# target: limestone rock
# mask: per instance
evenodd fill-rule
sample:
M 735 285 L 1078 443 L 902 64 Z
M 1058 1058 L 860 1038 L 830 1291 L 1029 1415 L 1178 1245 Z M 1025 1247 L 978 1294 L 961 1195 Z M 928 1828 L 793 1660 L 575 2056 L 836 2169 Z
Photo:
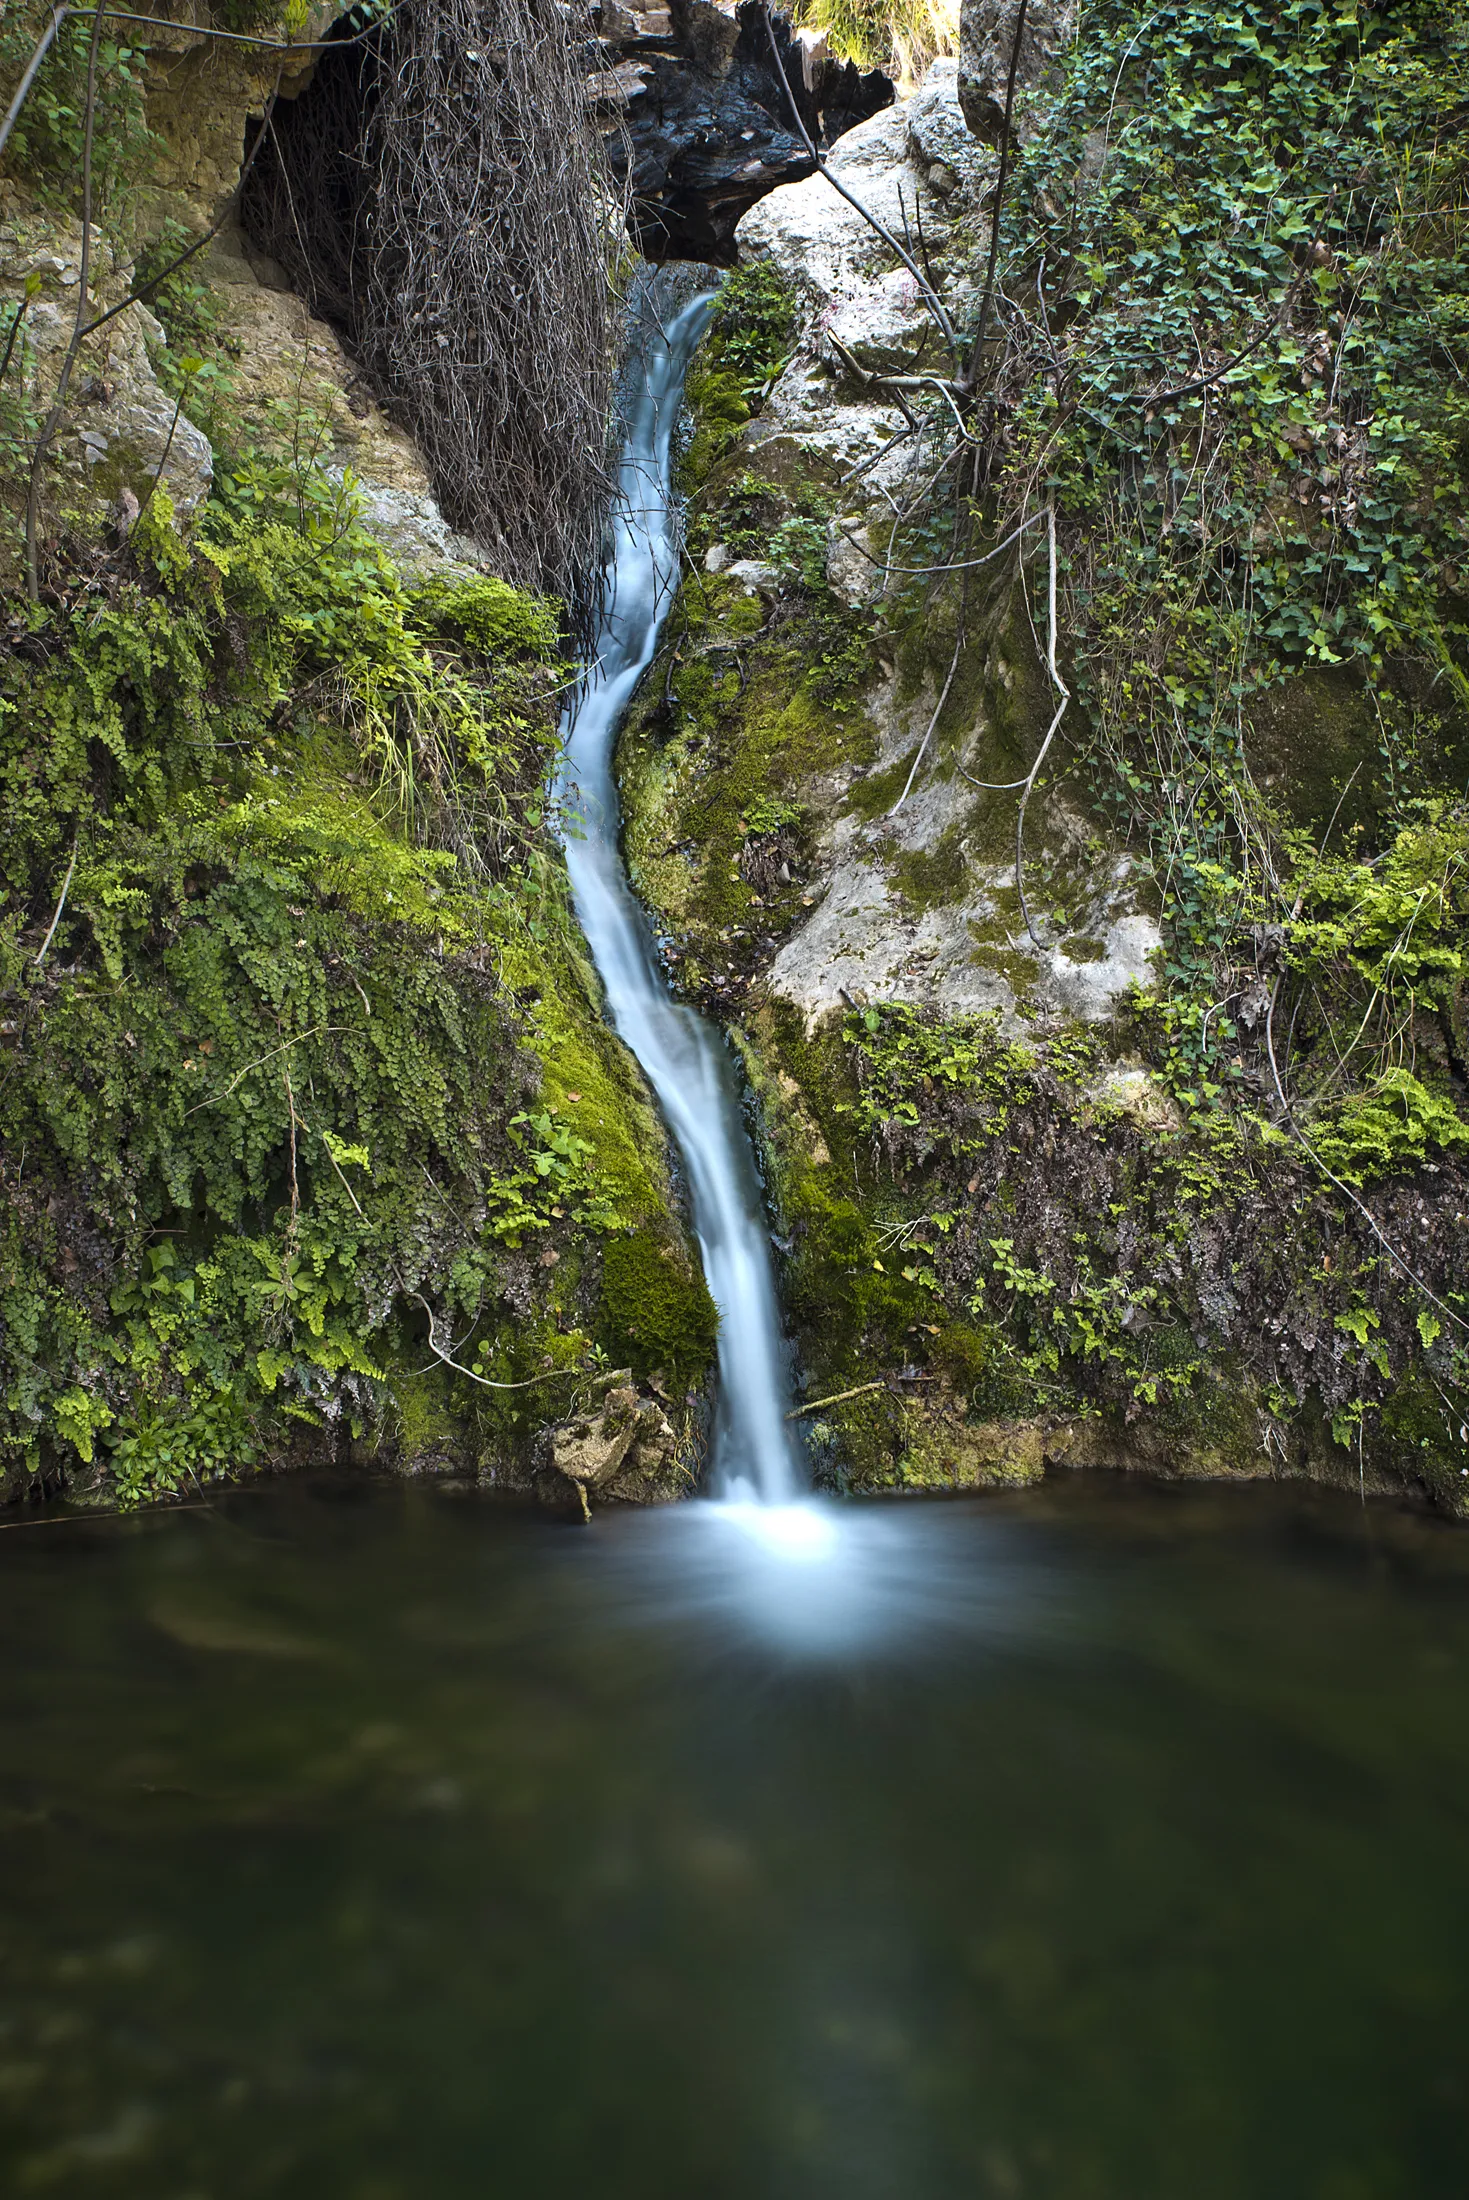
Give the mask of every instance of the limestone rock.
M 991 145 L 998 145 L 1003 134 L 1005 102 L 1020 0 L 961 0 L 958 99 L 971 132 Z M 1076 28 L 1076 0 L 1028 0 L 1016 74 L 1016 112 L 1011 116 L 1019 134 L 1023 133 L 1023 96 L 1043 80 L 1061 48 L 1073 38 Z
M 828 301 L 854 297 L 874 272 L 891 265 L 891 254 L 860 213 L 819 173 L 776 190 L 743 216 L 736 235 L 741 257 L 768 258 L 814 298 Z M 829 169 L 890 231 L 900 236 L 913 216 L 917 190 L 925 184 L 909 155 L 907 104 L 889 108 L 850 129 L 826 157 Z
M 1014 801 L 978 795 L 975 783 L 1015 780 L 1014 738 L 1040 742 L 1055 701 L 1011 585 L 994 584 L 973 634 L 985 656 L 966 724 L 943 719 L 896 817 L 867 813 L 854 776 L 808 789 L 817 870 L 811 914 L 784 940 L 767 973 L 771 992 L 800 1008 L 810 1028 L 851 1000 L 918 1002 L 947 1015 L 999 1009 L 1009 1029 L 1034 1016 L 1105 1021 L 1133 984 L 1147 980 L 1160 938 L 1125 856 L 1096 848 L 1091 823 L 1048 789 L 1031 802 L 1026 825 L 1027 888 L 1037 911 L 1038 946 L 1019 915 L 1014 883 Z M 946 365 L 944 348 L 914 280 L 868 223 L 819 174 L 771 193 L 740 222 L 741 251 L 770 260 L 808 300 L 805 339 L 743 439 L 753 469 L 784 479 L 820 462 L 847 477 L 849 501 L 832 521 L 825 568 L 829 585 L 854 610 L 879 603 L 893 497 L 901 495 L 910 459 L 901 412 L 886 399 L 881 376 Z M 854 127 L 831 152 L 830 168 L 896 237 L 921 220 L 933 259 L 974 237 L 955 217 L 974 205 L 996 170 L 996 155 L 971 138 L 960 110 L 958 66 L 940 59 L 911 99 Z M 889 673 L 864 698 L 880 744 L 870 773 L 895 783 L 889 810 L 933 719 L 937 681 L 901 683 Z M 904 882 L 940 862 L 952 881 L 941 894 L 910 893 Z M 949 312 L 962 324 L 968 293 L 952 278 L 943 292 Z M 962 180 L 948 195 L 933 190 L 936 167 Z
M 144 233 L 157 227 L 157 215 L 165 213 L 198 230 L 208 226 L 222 215 L 238 184 L 247 117 L 260 117 L 276 84 L 288 101 L 302 90 L 314 71 L 317 56 L 308 50 L 298 57 L 197 36 L 186 22 L 172 28 L 152 27 L 148 38 L 147 119 L 158 145 L 148 185 L 138 194 Z M 307 50 L 343 12 L 334 0 L 309 0 L 293 39 Z M 261 34 L 266 39 L 283 37 L 282 29 L 265 25 Z
M 556 1471 L 586 1494 L 595 1491 L 607 1495 L 634 1494 L 633 1484 L 652 1478 L 671 1463 L 676 1447 L 675 1434 L 665 1414 L 653 1399 L 640 1395 L 627 1369 L 602 1379 L 599 1398 L 588 1412 L 562 1424 L 551 1431 L 551 1460 Z
M 998 164 L 993 152 L 974 138 L 960 101 L 960 63 L 954 58 L 939 58 L 931 66 L 918 90 L 907 104 L 906 117 L 912 157 L 927 173 L 930 187 L 945 197 L 962 187 L 976 196 L 992 182 Z M 933 176 L 935 164 L 949 172 L 942 181 Z
M 468 572 L 490 570 L 485 554 L 475 542 L 450 528 L 432 492 L 377 485 L 358 479 L 358 519 L 404 574 L 418 577 L 452 570 Z
M 1165 1131 L 1181 1130 L 1184 1120 L 1181 1108 L 1152 1071 L 1139 1063 L 1115 1063 L 1103 1072 L 1088 1088 L 1088 1096 L 1102 1106 L 1115 1109 L 1144 1128 Z
M 163 334 L 146 306 L 132 304 L 84 342 L 70 381 L 66 414 L 53 444 L 43 483 L 47 520 L 98 533 L 119 511 L 140 506 L 161 486 L 178 516 L 186 521 L 209 491 L 214 463 L 209 443 L 159 382 L 148 352 Z M 38 285 L 26 306 L 17 353 L 29 410 L 43 416 L 53 399 L 76 319 L 82 240 L 80 224 L 68 216 L 17 209 L 12 200 L 0 222 L 0 308 L 7 328 L 16 305 L 26 294 L 28 277 Z M 126 295 L 131 268 L 94 227 L 89 272 L 89 316 L 119 303 Z M 11 460 L 6 468 L 18 493 L 24 469 Z
M 774 567 L 765 562 L 751 559 L 738 559 L 723 568 L 727 578 L 741 586 L 746 595 L 774 593 L 778 586 L 778 576 Z
M 269 262 L 250 252 L 236 228 L 227 229 L 204 256 L 203 270 L 214 291 L 231 357 L 232 402 L 263 442 L 281 442 L 290 435 L 292 421 L 307 413 L 327 440 L 321 457 L 326 471 L 340 481 L 349 471 L 358 487 L 361 521 L 403 570 L 422 573 L 450 566 L 484 570 L 485 560 L 477 545 L 450 528 L 435 498 L 424 461 L 411 437 L 382 412 L 330 324 L 312 315 Z
M 1072 938 L 1054 939 L 1042 928 L 1043 945 L 1037 949 L 1013 912 L 1013 867 L 993 862 L 968 866 L 963 890 L 952 901 L 916 910 L 909 905 L 879 855 L 842 820 L 828 840 L 834 859 L 825 891 L 809 919 L 782 944 L 769 973 L 770 991 L 801 1009 L 811 1031 L 832 1011 L 890 1000 L 932 1007 L 946 1016 L 999 1010 L 1005 1029 L 1014 1030 L 1037 1014 L 1104 1022 L 1133 985 L 1147 983 L 1160 939 L 1154 922 L 1136 904 L 1128 865 L 1102 877 L 1091 892 L 1085 936 L 1092 951 L 1085 960 L 1073 959 Z M 962 801 L 945 820 L 951 823 L 962 814 Z

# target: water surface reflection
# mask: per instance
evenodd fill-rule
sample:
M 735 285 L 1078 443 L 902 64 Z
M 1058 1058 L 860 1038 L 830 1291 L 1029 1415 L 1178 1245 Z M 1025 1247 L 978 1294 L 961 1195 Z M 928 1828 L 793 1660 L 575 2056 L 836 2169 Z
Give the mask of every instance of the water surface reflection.
M 1437 2200 L 1469 2189 L 1463 2038 L 1469 2035 L 1469 1537 L 1316 1492 L 1055 1486 L 980 1504 L 678 1508 L 566 1529 L 465 1494 L 346 1482 L 231 1493 L 213 1510 L 0 1535 L 0 2190 L 121 2200 L 561 2200 L 1381 2200 Z
M 1065 1624 L 1070 1588 L 1051 1574 L 1033 1539 L 1018 1539 L 999 1518 L 966 1519 L 946 1505 L 858 1504 L 814 1499 L 785 1505 L 702 1501 L 643 1516 L 599 1515 L 599 1622 L 657 1632 L 670 1627 L 696 1630 L 706 1650 L 757 1649 L 835 1663 L 920 1655 L 959 1635 L 993 1643 L 1015 1634 L 1053 1633 Z

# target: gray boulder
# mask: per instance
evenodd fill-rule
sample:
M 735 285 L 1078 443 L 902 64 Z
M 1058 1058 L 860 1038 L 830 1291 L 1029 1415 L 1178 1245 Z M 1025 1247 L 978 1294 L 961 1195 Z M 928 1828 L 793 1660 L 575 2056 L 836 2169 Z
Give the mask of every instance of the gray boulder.
M 957 96 L 970 131 L 990 145 L 998 145 L 1003 134 L 1006 95 L 1021 0 L 962 0 Z M 1060 50 L 1076 35 L 1076 0 L 1027 0 L 1016 73 L 1017 104 L 1046 77 Z M 1024 128 L 1019 113 L 1014 118 L 1018 131 Z

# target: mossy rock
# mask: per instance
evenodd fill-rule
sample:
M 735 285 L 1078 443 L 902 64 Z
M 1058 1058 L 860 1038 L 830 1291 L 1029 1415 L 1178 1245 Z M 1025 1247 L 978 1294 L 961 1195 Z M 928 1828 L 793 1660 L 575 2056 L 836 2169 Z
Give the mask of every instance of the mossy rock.
M 896 1486 L 917 1491 L 970 1490 L 1025 1487 L 1042 1480 L 1045 1469 L 1044 1423 L 1034 1420 L 970 1423 L 961 1412 L 913 1405 L 906 1412 L 908 1444 L 894 1466 L 892 1481 Z
M 691 1385 L 711 1367 L 716 1349 L 718 1314 L 702 1274 L 670 1236 L 648 1227 L 608 1241 L 603 1252 L 600 1339 L 613 1358 L 630 1366 L 640 1376 L 660 1375 L 682 1386 Z
M 1379 736 L 1370 695 L 1364 683 L 1343 667 L 1302 672 L 1260 695 L 1251 712 L 1245 746 L 1256 780 L 1294 824 L 1320 826 L 1335 816 L 1340 832 L 1370 822 Z

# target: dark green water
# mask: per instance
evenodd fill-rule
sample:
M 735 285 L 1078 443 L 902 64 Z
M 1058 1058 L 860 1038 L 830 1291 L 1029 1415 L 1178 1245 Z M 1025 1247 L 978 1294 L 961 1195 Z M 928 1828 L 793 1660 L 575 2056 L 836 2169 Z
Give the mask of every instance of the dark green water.
M 0 1533 L 0 2190 L 152 2200 L 515 2200 L 515 2196 L 1045 2200 L 1461 2200 L 1469 2179 L 1469 1536 L 1320 1493 L 1161 1491 L 1088 1482 L 1009 1501 L 819 1514 L 795 1550 L 771 1553 L 739 1521 L 694 1508 L 567 1529 L 442 1492 L 287 1484 L 226 1496 L 213 1511 Z

